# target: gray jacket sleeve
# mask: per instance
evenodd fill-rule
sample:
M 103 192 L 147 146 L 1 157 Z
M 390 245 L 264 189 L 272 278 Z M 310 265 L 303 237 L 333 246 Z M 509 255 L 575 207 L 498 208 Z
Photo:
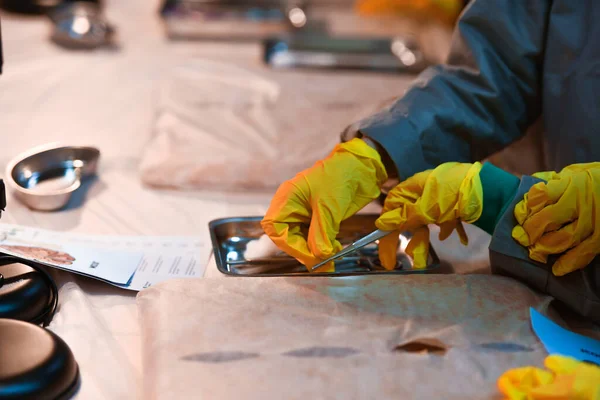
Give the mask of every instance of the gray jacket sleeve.
M 505 212 L 499 217 L 495 227 L 490 245 L 490 251 L 506 255 L 519 262 L 533 265 L 535 264 L 540 265 L 529 258 L 528 249 L 520 245 L 517 241 L 512 238 L 512 230 L 517 225 L 517 221 L 514 215 L 514 207 L 523 199 L 525 194 L 537 183 L 542 181 L 539 179 L 529 176 L 523 176 L 516 193 L 510 204 L 505 208 Z M 532 279 L 536 281 L 540 278 L 532 276 L 535 274 L 525 268 L 519 267 L 512 271 L 513 275 L 529 284 Z M 535 271 L 540 273 L 546 280 L 547 271 Z M 547 267 L 542 269 L 548 270 Z
M 455 30 L 451 52 L 446 65 L 429 68 L 416 79 L 404 96 L 386 109 L 358 123 L 354 128 L 383 147 L 395 165 L 402 180 L 419 172 L 449 161 L 468 162 L 480 161 L 520 138 L 541 113 L 541 69 L 551 0 L 474 0 L 463 13 Z
M 570 273 L 564 276 L 559 277 L 552 275 L 552 266 L 558 256 L 551 256 L 546 264 L 540 263 L 530 259 L 526 248 L 517 243 L 512 237 L 512 230 L 518 224 L 514 215 L 514 208 L 532 186 L 542 180 L 529 176 L 523 176 L 520 185 L 514 198 L 496 224 L 489 249 L 490 253 L 490 260 L 493 273 L 509 276 L 527 284 L 541 292 L 552 296 L 582 316 L 600 324 L 600 256 L 596 257 L 588 267 Z

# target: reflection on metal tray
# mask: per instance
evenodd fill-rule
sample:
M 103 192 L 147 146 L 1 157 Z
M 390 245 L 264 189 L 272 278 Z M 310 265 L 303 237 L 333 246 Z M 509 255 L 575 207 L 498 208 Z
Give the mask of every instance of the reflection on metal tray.
M 428 64 L 416 41 L 408 37 L 384 38 L 336 37 L 326 35 L 314 34 L 299 34 L 284 38 L 277 38 L 266 40 L 264 44 L 264 59 L 267 64 L 275 68 L 296 68 L 300 67 L 317 68 L 350 69 L 381 71 L 418 73 L 422 71 Z
M 258 240 L 264 233 L 260 225 L 261 217 L 239 217 L 214 220 L 210 222 L 209 227 L 217 268 L 224 274 L 239 276 L 305 276 L 309 274 L 306 268 L 294 259 L 280 252 L 266 259 L 246 260 L 245 255 L 247 244 L 254 240 Z M 312 273 L 311 276 L 333 276 L 379 274 L 403 274 L 428 272 L 439 266 L 439 259 L 431 247 L 427 268 L 419 270 L 412 269 L 412 261 L 403 251 L 410 240 L 410 234 L 403 234 L 401 238 L 401 243 L 398 250 L 398 263 L 395 270 L 389 271 L 382 268 L 378 259 L 378 250 L 376 242 L 367 246 L 348 257 L 335 261 L 335 272 L 329 273 Z M 338 237 L 342 245 L 347 245 L 376 229 L 374 223 L 378 215 L 355 215 L 342 223 Z
M 183 39 L 187 40 L 204 39 L 252 40 L 265 38 L 271 35 L 283 33 L 306 27 L 307 19 L 304 0 L 166 0 L 160 12 L 168 35 L 172 39 Z

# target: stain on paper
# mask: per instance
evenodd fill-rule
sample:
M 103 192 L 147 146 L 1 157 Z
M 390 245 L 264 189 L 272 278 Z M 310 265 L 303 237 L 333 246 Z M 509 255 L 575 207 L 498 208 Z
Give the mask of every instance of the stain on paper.
M 432 338 L 423 338 L 421 339 L 417 339 L 397 346 L 393 349 L 396 351 L 411 353 L 424 354 L 422 355 L 430 354 L 442 356 L 447 352 L 448 348 L 444 343 L 436 339 Z
M 341 358 L 354 355 L 359 353 L 359 351 L 353 348 L 347 347 L 311 347 L 307 348 L 299 349 L 287 352 L 283 354 L 285 356 L 307 358 Z
M 534 350 L 532 348 L 515 343 L 505 342 L 494 342 L 481 344 L 478 346 L 484 350 L 504 352 L 506 353 L 521 352 L 530 352 Z
M 198 353 L 194 354 L 183 357 L 182 359 L 186 361 L 191 361 L 207 363 L 221 363 L 237 361 L 259 357 L 259 353 L 252 353 L 236 351 L 220 351 L 214 352 Z

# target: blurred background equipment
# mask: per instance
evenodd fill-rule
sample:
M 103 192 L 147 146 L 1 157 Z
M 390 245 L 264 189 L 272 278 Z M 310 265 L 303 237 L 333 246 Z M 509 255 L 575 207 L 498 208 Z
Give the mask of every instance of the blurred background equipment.
M 172 39 L 234 39 L 243 40 L 263 38 L 274 34 L 286 32 L 307 27 L 306 0 L 254 0 L 250 1 L 242 0 L 166 0 L 161 10 L 161 15 L 164 21 L 168 37 Z
M 67 3 L 84 2 L 92 4 L 99 4 L 102 0 L 0 0 L 0 7 L 10 12 L 23 14 L 40 15 L 44 15 L 53 9 L 63 4 Z
M 114 27 L 109 24 L 103 14 L 100 4 L 96 2 L 83 1 L 71 2 L 67 1 L 52 9 L 49 13 L 49 17 L 53 23 L 52 40 L 63 47 L 89 49 L 100 47 L 106 45 L 111 44 L 115 31 Z
M 25 14 L 38 15 L 42 15 L 46 13 L 50 9 L 60 4 L 63 0 L 0 0 L 0 6 L 4 9 L 11 12 Z
M 465 4 L 465 0 L 253 0 L 165 0 L 161 12 L 168 37 L 172 39 L 208 39 L 212 38 L 227 39 L 264 39 L 275 34 L 306 32 L 317 32 L 338 35 L 344 31 L 345 35 L 376 36 L 398 33 L 399 25 L 406 24 L 407 18 L 420 24 L 433 22 L 452 26 Z
M 0 0 L 0 7 L 12 13 L 39 15 L 44 15 L 49 17 L 52 23 L 51 39 L 56 43 L 64 47 L 76 49 L 91 49 L 112 44 L 115 30 L 106 20 L 103 13 L 101 0 Z
M 161 9 L 161 13 L 167 37 L 173 40 L 197 40 L 262 41 L 264 62 L 272 67 L 280 68 L 306 67 L 418 73 L 430 64 L 442 62 L 445 57 L 430 56 L 430 53 L 441 53 L 436 47 L 441 35 L 446 36 L 465 4 L 464 0 L 240 0 L 165 0 Z

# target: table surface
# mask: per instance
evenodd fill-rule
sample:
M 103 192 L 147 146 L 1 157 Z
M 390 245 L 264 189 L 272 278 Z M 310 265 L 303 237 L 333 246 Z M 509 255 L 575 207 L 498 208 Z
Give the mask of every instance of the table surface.
M 260 63 L 260 53 L 254 44 L 238 44 L 206 43 L 201 46 L 187 43 L 168 43 L 157 14 L 158 0 L 107 1 L 107 17 L 118 26 L 119 49 L 88 52 L 71 52 L 52 44 L 48 38 L 50 25 L 43 17 L 20 17 L 2 13 L 2 32 L 5 62 L 4 73 L 0 78 L 0 130 L 3 140 L 0 150 L 0 164 L 2 168 L 17 154 L 33 146 L 56 141 L 97 146 L 102 153 L 98 180 L 61 212 L 38 212 L 27 209 L 10 196 L 2 222 L 63 231 L 97 234 L 150 235 L 207 235 L 209 221 L 216 218 L 234 216 L 263 215 L 273 193 L 181 192 L 149 189 L 141 184 L 137 168 L 144 147 L 151 137 L 155 103 L 157 98 L 156 85 L 170 68 L 187 56 L 201 53 L 203 57 L 222 58 L 226 47 L 231 54 L 243 54 L 252 62 Z M 65 340 L 73 351 L 81 369 L 82 383 L 78 398 L 87 399 L 137 398 L 142 376 L 143 352 L 134 294 L 88 279 L 55 270 L 55 276 L 60 287 L 60 306 L 50 328 Z M 487 271 L 486 248 L 489 238 L 469 228 L 472 238 L 470 246 L 459 251 L 458 239 L 453 237 L 443 244 L 434 242 L 441 257 L 461 266 L 463 272 Z M 210 259 L 205 277 L 223 278 Z M 365 211 L 378 212 L 378 206 L 370 206 Z

